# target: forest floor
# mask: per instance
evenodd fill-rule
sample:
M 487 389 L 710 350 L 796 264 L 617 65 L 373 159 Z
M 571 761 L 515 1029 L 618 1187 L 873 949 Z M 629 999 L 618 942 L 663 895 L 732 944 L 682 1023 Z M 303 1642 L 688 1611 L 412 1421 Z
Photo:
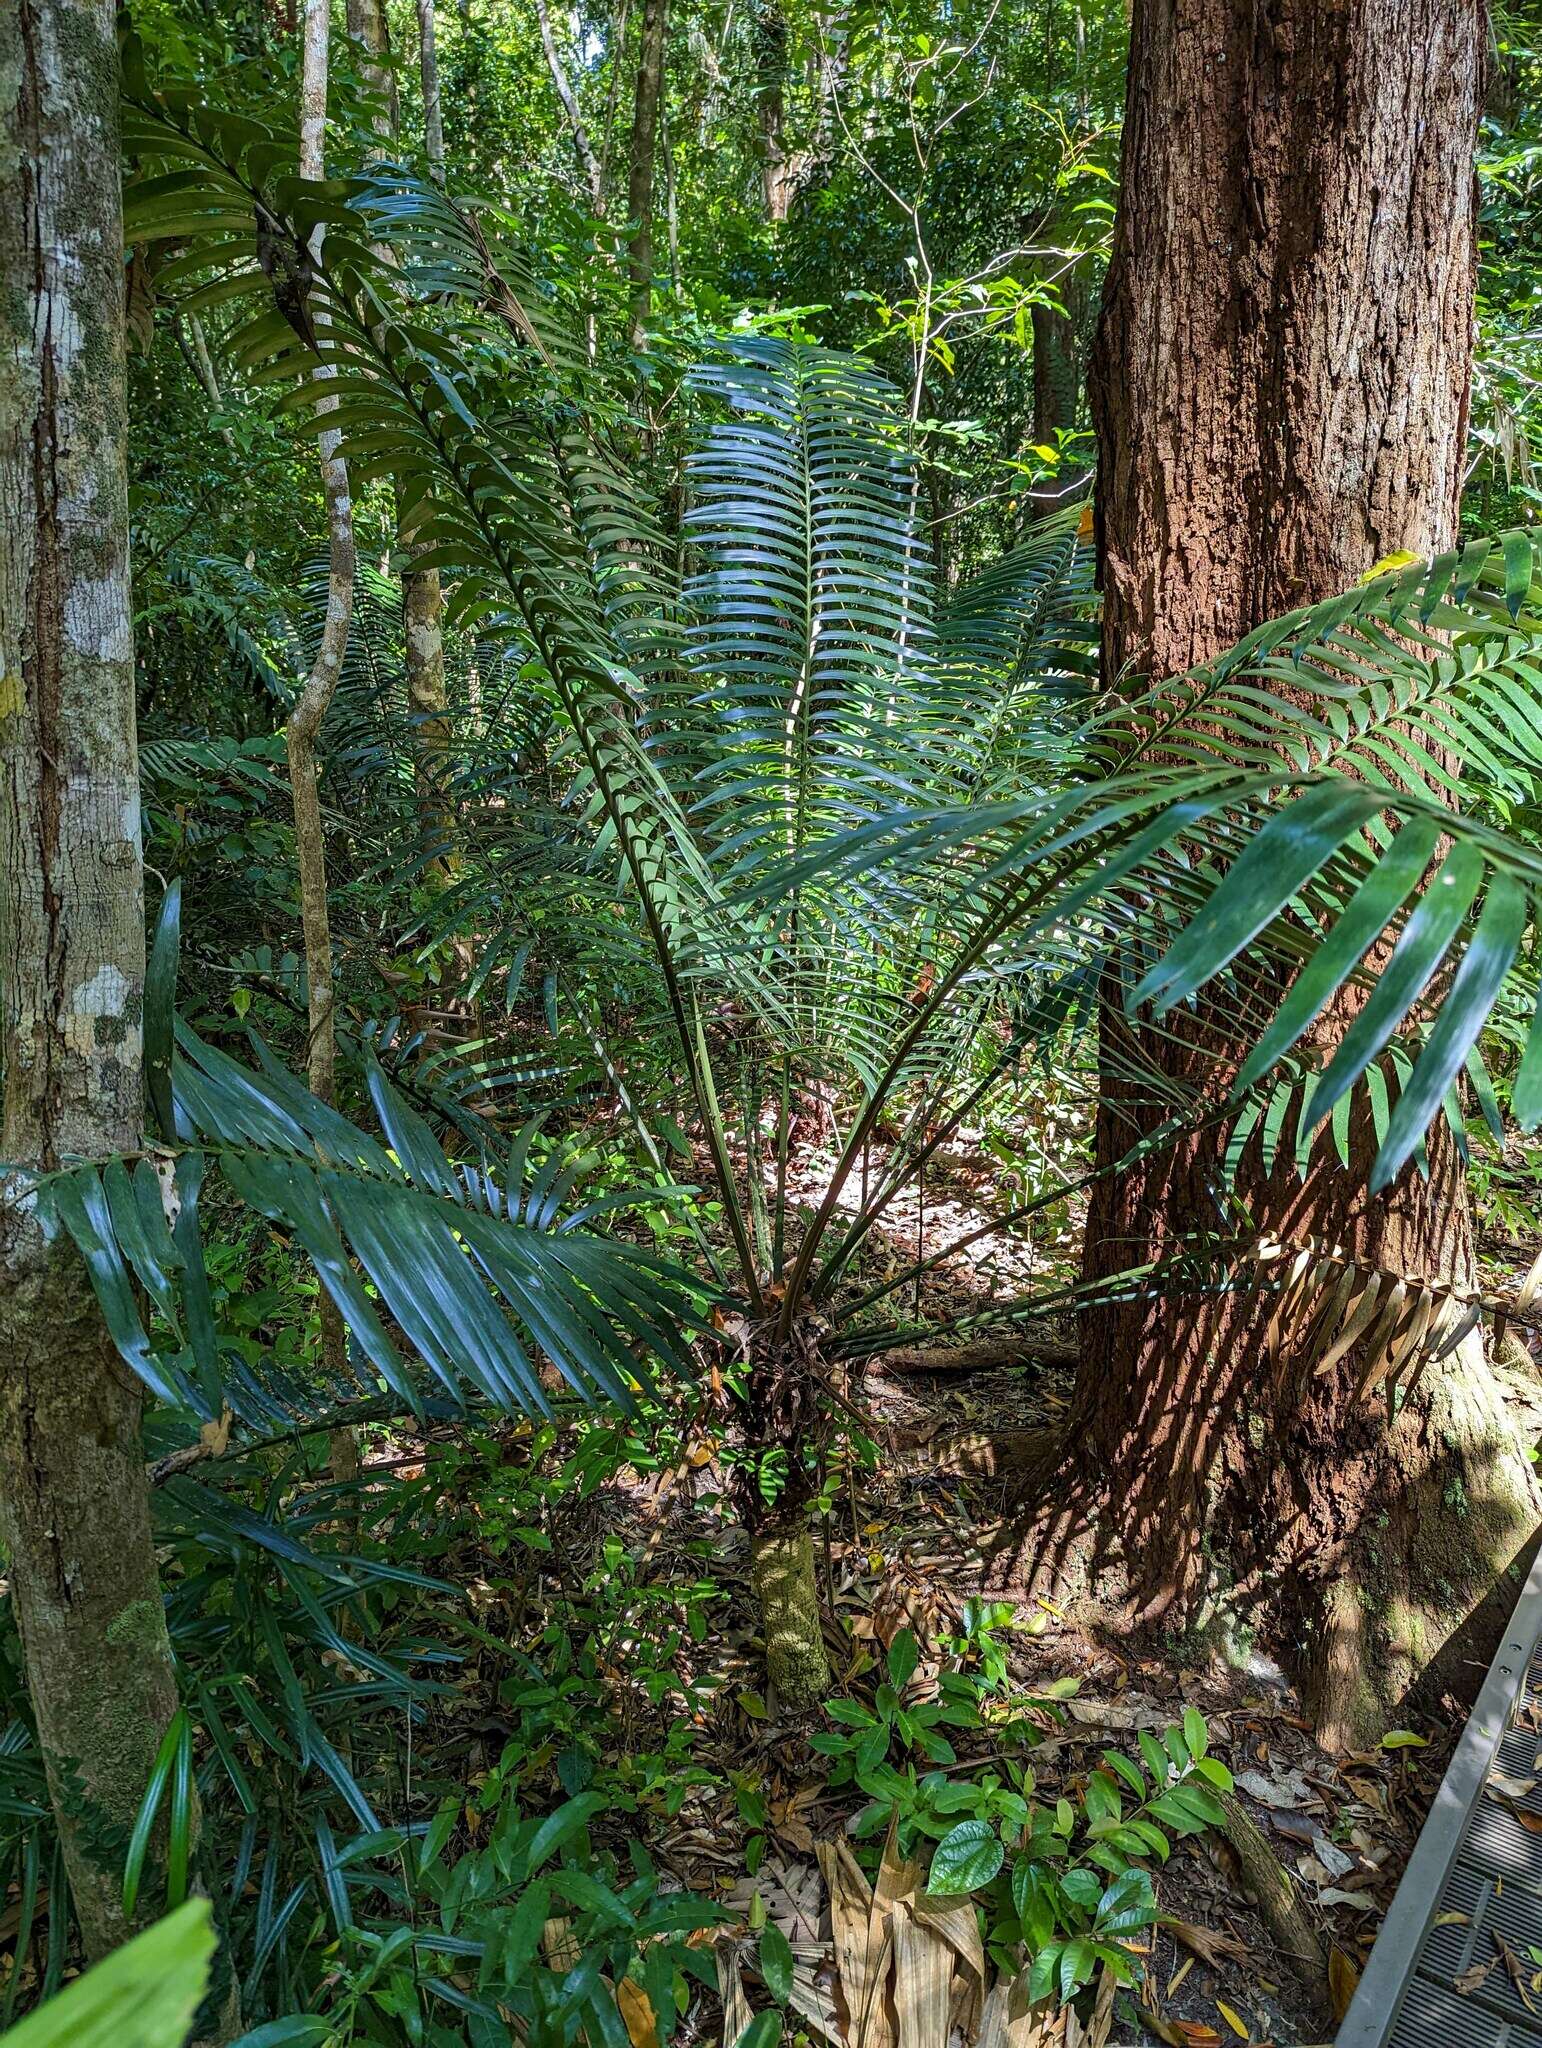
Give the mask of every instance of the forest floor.
M 1208 1722 L 1210 1750 L 1232 1770 L 1241 1800 L 1307 1905 L 1329 1962 L 1316 2001 L 1280 1966 L 1279 1942 L 1253 1906 L 1236 1852 L 1219 1833 L 1181 1840 L 1155 1878 L 1164 1923 L 1148 1939 L 1138 1986 L 1028 2029 L 979 1997 L 990 1975 L 976 1937 L 950 1952 L 940 1981 L 951 2004 L 939 2039 L 1004 2048 L 1098 2048 L 1153 2039 L 1178 2048 L 1325 2043 L 1349 1998 L 1461 1728 L 1462 1708 L 1452 1700 L 1367 1753 L 1331 1757 L 1317 1746 L 1285 1675 L 1258 1655 L 1232 1667 L 1122 1651 L 1085 1633 L 1049 1600 L 1023 1591 L 990 1562 L 1005 1503 L 992 1447 L 1060 1420 L 1071 1389 L 1065 1330 L 1059 1363 L 1029 1356 L 971 1371 L 888 1373 L 881 1359 L 853 1385 L 881 1452 L 875 1469 L 851 1476 L 824 1521 L 819 1560 L 836 1690 L 869 1698 L 888 1645 L 907 1628 L 920 1648 L 920 1697 L 946 1645 L 961 1642 L 968 1602 L 996 1603 L 994 1639 L 1005 1647 L 1009 1686 L 1027 1697 L 1074 1686 L 1056 1707 L 1039 1711 L 1041 1738 L 1030 1754 L 1040 1800 L 1076 1792 L 1109 1747 L 1135 1754 L 1138 1730 L 1161 1731 L 1196 1707 Z M 717 1951 L 723 2010 L 706 2001 L 686 2022 L 687 2041 L 732 2043 L 748 2018 L 743 1973 L 759 1998 L 751 1906 L 756 1894 L 790 1939 L 797 1967 L 792 2004 L 811 2040 L 853 2048 L 849 1980 L 875 1962 L 841 1953 L 855 1898 L 873 1928 L 878 1910 L 844 1847 L 864 1795 L 834 1786 L 804 1727 L 779 1724 L 763 1698 L 745 1541 L 726 1505 L 727 1481 L 710 1436 L 685 1431 L 681 1455 L 665 1469 L 622 1468 L 590 1495 L 549 1498 L 545 1533 L 568 1574 L 596 1583 L 624 1541 L 631 1591 L 609 1639 L 605 1750 L 674 1758 L 675 1797 L 642 1802 L 637 1824 L 669 1880 L 709 1894 L 746 1917 Z M 1065 1263 L 1065 1245 L 1027 1246 L 985 1275 L 964 1255 L 927 1287 L 927 1313 L 955 1317 L 988 1293 L 1019 1294 Z M 967 1236 L 975 1216 L 966 1188 L 941 1186 L 923 1214 L 896 1215 L 885 1256 L 899 1263 Z M 650 1654 L 648 1605 L 692 1598 L 709 1585 L 710 1624 Z M 477 1728 L 489 1759 L 515 1731 L 497 1684 L 456 1712 L 459 1729 Z M 514 1616 L 479 1615 L 491 1634 L 540 1640 L 541 1604 L 521 1594 Z M 1514 1372 L 1507 1387 L 1531 1441 L 1542 1426 L 1542 1380 Z M 894 2009 L 861 2048 L 891 2048 L 901 2029 Z M 667 1749 L 671 1722 L 680 1741 L 679 1690 L 690 1702 L 688 1749 Z M 973 1763 L 989 1768 L 989 1730 L 981 1731 Z M 971 1767 L 970 1737 L 959 1737 L 960 1769 Z
M 1137 1730 L 1162 1731 L 1196 1706 L 1208 1722 L 1210 1750 L 1230 1767 L 1243 1801 L 1308 1903 L 1329 1954 L 1336 2003 L 1346 2003 L 1459 1732 L 1461 1717 L 1414 1723 L 1397 1746 L 1335 1758 L 1318 1748 L 1288 1683 L 1267 1663 L 1232 1672 L 1149 1657 L 1134 1661 L 1083 1633 L 1046 1601 L 1002 1592 L 988 1558 L 1001 1504 L 998 1481 L 909 1457 L 867 1477 L 830 1519 L 822 1559 L 836 1690 L 869 1697 L 885 1648 L 906 1628 L 921 1646 L 920 1696 L 943 1643 L 961 1638 L 966 1601 L 983 1598 L 1013 1610 L 995 1633 L 1006 1648 L 1011 1688 L 1031 1697 L 1074 1680 L 1075 1690 L 1042 1716 L 1042 1738 L 1029 1754 L 1042 1801 L 1075 1791 L 1109 1747 L 1135 1754 Z M 728 1517 L 710 1459 L 645 1479 L 623 1472 L 584 1502 L 554 1503 L 547 1532 L 571 1571 L 602 1560 L 606 1535 L 624 1531 L 638 1594 L 665 1598 L 710 1576 L 722 1600 L 700 1645 L 676 1652 L 675 1672 L 696 1699 L 688 1766 L 702 1776 L 673 1813 L 647 1813 L 644 1834 L 654 1859 L 675 1880 L 747 1914 L 755 1891 L 794 1945 L 800 2024 L 832 2048 L 853 2048 L 831 1915 L 832 1853 L 867 1800 L 853 1788 L 835 1789 L 803 1726 L 778 1724 L 763 1699 L 745 1542 Z M 1155 1880 L 1165 1923 L 1148 1939 L 1142 1983 L 1105 2012 L 1003 2037 L 1007 2048 L 1112 2048 L 1139 2040 L 1206 2048 L 1243 2041 L 1292 2048 L 1329 2040 L 1333 2021 L 1280 1967 L 1278 1943 L 1250 1901 L 1236 1854 L 1219 1834 L 1180 1840 Z M 984 1439 L 1051 1422 L 1067 1395 L 1065 1370 L 1009 1367 L 956 1376 L 865 1382 L 874 1419 L 901 1438 Z M 649 1697 L 627 1624 L 611 1663 L 605 1747 L 661 1748 L 672 1707 Z M 719 1947 L 725 2012 L 698 2012 L 694 2040 L 733 2043 L 741 1965 L 757 1990 L 749 1920 L 741 1945 Z M 458 1726 L 479 1728 L 492 1756 L 512 1729 L 495 1690 L 457 1706 Z M 961 2048 L 972 2020 L 965 2001 L 950 2034 Z M 988 1730 L 973 1747 L 981 1769 L 989 1765 Z M 951 1989 L 957 2007 L 967 1978 L 961 1961 Z M 972 1738 L 955 1736 L 964 1765 Z M 893 2048 L 872 2032 L 865 2048 Z

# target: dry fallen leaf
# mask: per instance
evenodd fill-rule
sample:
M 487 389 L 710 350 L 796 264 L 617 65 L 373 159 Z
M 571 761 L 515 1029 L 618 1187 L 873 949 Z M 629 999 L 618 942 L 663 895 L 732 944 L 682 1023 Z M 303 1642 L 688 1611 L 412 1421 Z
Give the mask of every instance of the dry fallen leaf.
M 720 1940 L 714 1949 L 720 1999 L 723 2011 L 722 2034 L 722 2048 L 733 2048 L 751 2022 L 753 2014 L 744 1990 L 741 1974 L 731 1940 Z
M 1136 2012 L 1142 2026 L 1164 2044 L 1164 2048 L 1186 2048 L 1185 2037 L 1174 2024 L 1144 2005 L 1137 2005 Z
M 1536 2012 L 1529 1990 L 1529 1977 L 1519 1957 L 1498 1932 L 1491 1929 L 1491 1937 L 1500 1958 L 1503 1962 L 1522 2004 L 1528 2012 Z
M 1481 1988 L 1499 1961 L 1498 1953 L 1482 1961 L 1476 1961 L 1452 1980 L 1454 1988 L 1460 1994 L 1467 1995 Z
M 953 1952 L 949 1943 L 934 1930 L 923 1926 L 904 1902 L 896 1901 L 891 1911 L 894 1958 L 894 1992 L 899 2048 L 946 2048 L 950 2027 Z
M 1321 1803 L 1301 1771 L 1293 1768 L 1268 1777 L 1255 1769 L 1238 1773 L 1235 1780 L 1237 1787 L 1261 1804 L 1272 1810 L 1297 1809 L 1307 1806 L 1320 1807 Z
M 1237 2012 L 1224 2001 L 1216 1999 L 1217 2010 L 1230 2029 L 1240 2040 L 1247 2041 L 1250 2037 L 1250 2029 Z
M 565 1969 L 579 1963 L 582 1953 L 578 1940 L 572 1935 L 570 1918 L 554 1917 L 544 1923 L 541 1939 L 542 1948 L 549 1964 L 555 1969 Z
M 652 2006 L 645 1992 L 630 1979 L 622 1978 L 616 1988 L 616 2002 L 633 2048 L 656 2048 L 657 2024 Z
M 1512 1778 L 1497 1770 L 1490 1776 L 1489 1785 L 1495 1793 L 1517 1800 L 1522 1799 L 1536 1789 L 1538 1781 L 1535 1776 L 1528 1778 Z
M 1359 1983 L 1359 1971 L 1344 1950 L 1336 1946 L 1330 1952 L 1328 1968 L 1328 1982 L 1330 2001 L 1335 2019 L 1342 2022 Z
M 1176 1939 L 1211 1967 L 1217 1967 L 1225 1960 L 1244 1962 L 1249 1961 L 1249 1952 L 1243 1943 L 1232 1935 L 1197 1924 L 1175 1919 L 1168 1923 L 1169 1929 Z
M 883 1990 L 889 1973 L 891 1936 L 889 1916 L 876 1909 L 872 1888 L 847 1843 L 819 1842 L 816 1851 L 829 1893 L 836 1960 L 852 2048 L 890 2048 L 891 2038 Z

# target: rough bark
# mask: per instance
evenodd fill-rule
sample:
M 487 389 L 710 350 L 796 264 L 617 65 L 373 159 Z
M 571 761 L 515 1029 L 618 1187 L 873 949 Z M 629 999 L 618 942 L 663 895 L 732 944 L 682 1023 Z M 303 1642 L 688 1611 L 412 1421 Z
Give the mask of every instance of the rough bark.
M 779 1519 L 757 1530 L 752 1537 L 752 1588 L 762 1620 L 771 1706 L 777 1714 L 795 1718 L 814 1712 L 831 1689 L 831 1677 L 822 1634 L 811 1532 L 805 1519 L 786 1521 Z
M 1325 2024 L 1331 2019 L 1328 1991 L 1328 1963 L 1312 1915 L 1300 1888 L 1279 1860 L 1269 1840 L 1234 1793 L 1218 1794 L 1225 1817 L 1221 1831 L 1237 1857 L 1243 1889 L 1254 1903 L 1274 1945 L 1274 1952 L 1298 1981 L 1315 2007 L 1314 2016 Z
M 1061 432 L 1071 432 L 1076 426 L 1082 378 L 1082 336 L 1078 333 L 1076 280 L 1073 276 L 1062 281 L 1063 307 L 1035 303 L 1030 311 L 1033 346 L 1033 443 L 1055 449 Z M 1065 464 L 1042 486 L 1030 493 L 1030 505 L 1037 514 L 1051 511 L 1087 479 L 1085 464 Z
M 651 309 L 653 273 L 653 223 L 656 145 L 665 71 L 667 0 L 644 0 L 629 160 L 628 217 L 633 231 L 629 250 L 632 336 L 635 346 L 641 341 Z
M 1 1142 L 10 1198 L 0 1213 L 0 1511 L 29 1694 L 83 1941 L 96 1958 L 132 1931 L 121 1908 L 122 1865 L 130 1830 L 177 1696 L 151 1534 L 140 1431 L 141 1388 L 116 1357 L 81 1261 L 68 1241 L 40 1230 L 25 1201 L 25 1179 L 68 1160 L 137 1152 L 143 1141 L 144 915 L 129 581 L 121 208 L 114 10 L 109 0 L 26 0 L 0 14 L 0 265 L 5 295 L 0 406 L 0 914 L 5 1090 Z
M 1099 516 L 1106 674 L 1167 675 L 1207 657 L 1268 617 L 1341 589 L 1394 550 L 1428 555 L 1454 540 L 1465 445 L 1476 257 L 1473 163 L 1484 33 L 1478 0 L 1368 0 L 1354 8 L 1284 0 L 1245 10 L 1226 0 L 1136 0 L 1120 205 L 1090 383 L 1100 452 Z M 1469 1613 L 1537 1518 L 1537 1495 L 1474 1337 L 1391 1421 L 1377 1401 L 1360 1402 L 1354 1358 L 1318 1379 L 1266 1344 L 1270 1302 L 1234 1296 L 1199 1303 L 1130 1299 L 1090 1310 L 1068 1439 L 1103 1498 L 1143 1612 L 1192 1618 L 1203 1593 L 1228 1577 L 1282 1649 L 1300 1652 L 1323 1734 L 1340 1742 L 1374 1724 Z M 1470 1285 L 1473 1249 L 1461 1167 L 1444 1126 L 1431 1132 L 1429 1181 L 1411 1168 L 1383 1199 L 1364 1194 L 1371 1132 L 1359 1129 L 1350 1173 L 1319 1160 L 1306 1180 L 1244 1160 L 1240 1189 L 1256 1227 L 1292 1242 L 1310 1232 L 1379 1267 Z M 1223 1138 L 1197 1138 L 1136 1172 L 1103 1178 L 1089 1214 L 1085 1275 L 1097 1282 L 1214 1226 Z M 1096 1149 L 1107 1166 L 1162 1115 L 1106 1059 Z M 1144 1036 L 1140 1050 L 1167 1075 L 1197 1088 L 1231 1051 L 1223 1018 L 1194 1019 L 1187 1046 Z M 1110 1011 L 1104 1050 L 1114 1054 L 1126 1026 Z
M 450 787 L 450 737 L 442 625 L 443 601 L 438 570 L 406 567 L 403 576 L 403 607 L 407 689 L 418 821 L 425 875 L 431 884 L 443 883 L 454 864 L 456 822 Z M 411 543 L 404 538 L 409 566 L 413 555 Z
M 730 1403 L 740 1440 L 740 1457 L 734 1472 L 733 1497 L 738 1519 L 751 1538 L 751 1588 L 761 1619 L 771 1700 L 777 1712 L 794 1718 L 811 1712 L 831 1689 L 809 1523 L 814 1485 L 809 1466 L 822 1426 L 818 1388 L 825 1370 L 814 1334 L 796 1326 L 788 1339 L 776 1339 L 769 1328 L 744 1328 L 748 1368 L 742 1394 Z

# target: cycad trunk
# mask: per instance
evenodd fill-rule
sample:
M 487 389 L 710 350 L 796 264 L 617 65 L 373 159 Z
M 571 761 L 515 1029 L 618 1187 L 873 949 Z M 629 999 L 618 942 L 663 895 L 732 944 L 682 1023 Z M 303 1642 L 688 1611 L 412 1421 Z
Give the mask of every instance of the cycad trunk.
M 764 1634 L 767 1674 L 772 1704 L 777 1712 L 794 1718 L 815 1712 L 830 1691 L 832 1682 L 823 1636 L 812 1537 L 805 1504 L 800 1512 L 770 1520 L 751 1533 L 751 1580 Z
M 1264 619 L 1344 587 L 1394 551 L 1430 554 L 1454 541 L 1465 448 L 1476 257 L 1474 158 L 1484 28 L 1478 0 L 1283 0 L 1245 9 L 1228 0 L 1138 0 L 1134 10 L 1121 200 L 1091 381 L 1101 460 L 1099 498 L 1106 674 L 1168 675 L 1212 654 Z M 1202 1303 L 1128 1301 L 1090 1310 L 1069 1445 L 1091 1468 L 1146 1613 L 1192 1617 L 1205 1576 L 1253 1591 L 1277 1646 L 1300 1653 L 1323 1734 L 1341 1741 L 1375 1723 L 1479 1600 L 1538 1520 L 1538 1497 L 1475 1340 L 1430 1375 L 1396 1420 L 1357 1399 L 1353 1359 L 1325 1381 L 1266 1344 L 1270 1304 L 1236 1296 Z M 1293 1241 L 1314 1233 L 1369 1263 L 1436 1280 L 1469 1280 L 1473 1251 L 1461 1166 L 1443 1127 L 1431 1133 L 1429 1181 L 1410 1169 L 1384 1198 L 1364 1194 L 1371 1134 L 1358 1130 L 1351 1171 L 1319 1163 L 1304 1185 L 1291 1167 L 1244 1162 L 1241 1190 L 1257 1227 Z M 1222 1140 L 1201 1138 L 1135 1172 L 1102 1181 L 1089 1221 L 1085 1272 L 1099 1280 L 1217 1227 Z M 1160 1118 L 1106 1057 L 1096 1143 L 1106 1165 Z M 1197 1086 L 1204 1071 L 1194 1054 L 1148 1036 L 1143 1055 Z M 1105 1054 L 1126 1027 L 1105 1017 Z
M 796 1328 L 786 1341 L 757 1332 L 744 1399 L 737 1412 L 744 1443 L 735 1481 L 736 1504 L 751 1546 L 751 1589 L 760 1615 L 772 1708 L 790 1719 L 812 1714 L 831 1689 L 831 1674 L 825 1649 L 810 1522 L 813 1489 L 807 1459 L 820 1427 L 818 1343 L 809 1332 Z
M 25 0 L 0 14 L 6 157 L 0 176 L 0 265 L 5 297 L 0 460 L 0 908 L 5 1090 L 0 1150 L 9 1172 L 50 1172 L 71 1157 L 102 1157 L 141 1149 L 144 923 L 128 570 L 122 248 L 114 10 L 110 0 Z M 0 1212 L 0 1510 L 30 1698 L 75 1904 L 88 1953 L 101 1956 L 130 1931 L 121 1904 L 123 1852 L 177 1695 L 150 1530 L 139 1386 L 117 1359 L 80 1258 L 65 1238 L 44 1234 L 20 1199 Z

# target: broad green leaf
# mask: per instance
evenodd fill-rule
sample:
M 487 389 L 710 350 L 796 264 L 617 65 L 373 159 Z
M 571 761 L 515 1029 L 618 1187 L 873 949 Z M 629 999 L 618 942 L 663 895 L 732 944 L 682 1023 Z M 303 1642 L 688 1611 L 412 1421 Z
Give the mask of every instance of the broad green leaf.
M 955 1894 L 975 1890 L 995 1877 L 1004 1862 L 1005 1852 L 1001 1839 L 992 1825 L 980 1819 L 960 1822 L 939 1841 L 933 1855 L 926 1888 L 932 1894 Z
M 173 2048 L 185 2039 L 206 1988 L 216 1946 L 209 1901 L 193 1898 L 85 1972 L 5 2033 L 6 2048 Z
M 761 1932 L 758 1947 L 759 1968 L 767 1990 L 779 2006 L 786 2004 L 792 1988 L 794 1959 L 788 1937 L 775 1922 L 768 1922 Z

